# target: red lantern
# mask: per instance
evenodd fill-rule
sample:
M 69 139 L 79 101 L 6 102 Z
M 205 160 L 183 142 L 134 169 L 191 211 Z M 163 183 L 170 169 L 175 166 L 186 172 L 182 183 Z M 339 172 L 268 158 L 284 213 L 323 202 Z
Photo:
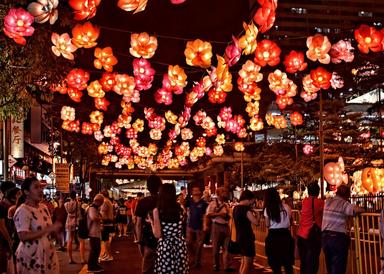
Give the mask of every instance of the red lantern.
M 89 81 L 90 77 L 89 73 L 81 69 L 72 69 L 68 74 L 66 78 L 68 86 L 75 88 L 76 88 L 79 90 L 83 90 L 87 88 L 87 82 Z
M 286 71 L 289 73 L 295 73 L 298 71 L 302 71 L 306 69 L 307 68 L 307 64 L 308 63 L 304 62 L 304 54 L 301 52 L 297 52 L 293 50 L 285 57 L 285 58 L 283 63 L 286 68 Z
M 199 137 L 196 141 L 196 145 L 199 147 L 205 147 L 206 143 L 206 139 L 203 137 Z
M 304 124 L 303 123 L 303 119 L 302 115 L 298 112 L 293 112 L 290 116 L 291 124 L 295 126 L 300 125 Z
M 257 11 L 253 19 L 254 22 L 259 25 L 259 30 L 262 34 L 263 33 L 269 30 L 273 25 L 275 21 L 275 17 L 276 17 L 275 13 L 277 6 L 277 0 L 258 0 L 259 4 L 261 4 L 261 6 Z
M 101 0 L 69 0 L 69 4 L 74 11 L 74 19 L 81 21 L 79 20 L 89 19 L 95 16 L 96 14 L 96 9 L 99 4 L 100 4 Z
M 171 91 L 167 91 L 167 90 L 163 88 L 159 88 L 155 93 L 154 98 L 155 96 L 155 101 L 159 104 L 163 104 L 168 105 L 172 104 L 173 99 L 172 98 L 173 96 Z
M 378 31 L 373 27 L 370 27 L 364 24 L 362 24 L 358 29 L 354 31 L 354 35 L 356 40 L 358 44 L 358 47 L 360 51 L 367 54 L 370 50 L 374 52 L 378 52 L 382 50 L 382 46 L 383 34 L 382 32 Z
M 227 93 L 223 91 L 218 91 L 214 89 L 211 89 L 208 93 L 208 98 L 211 103 L 216 104 L 214 103 L 220 104 L 224 103 L 226 99 Z
M 311 78 L 315 87 L 325 89 L 329 89 L 331 82 L 332 74 L 326 70 L 322 67 L 319 67 L 314 70 L 311 70 L 310 75 Z
M 68 93 L 68 97 L 69 95 L 70 99 L 77 103 L 80 103 L 81 101 L 81 99 L 83 95 L 83 93 L 77 89 L 72 87 L 68 87 L 67 91 Z
M 214 128 L 206 129 L 205 133 L 207 134 L 207 138 L 208 137 L 216 136 L 217 134 L 217 129 L 216 127 L 212 127 Z
M 95 107 L 99 110 L 107 111 L 107 109 L 110 104 L 110 102 L 106 99 L 104 97 L 102 98 L 94 98 L 95 103 Z
M 87 135 L 92 135 L 93 133 L 93 128 L 92 124 L 87 122 L 83 122 L 82 125 L 81 133 Z
M 258 43 L 256 48 L 254 61 L 257 64 L 264 67 L 268 64 L 269 66 L 273 66 L 277 65 L 280 61 L 280 56 L 281 50 L 275 42 L 265 39 Z
M 238 40 L 234 37 L 232 37 L 233 41 L 233 43 L 227 46 L 226 50 L 225 51 L 225 57 L 224 55 L 225 60 L 228 65 L 228 66 L 232 66 L 236 64 L 239 60 L 241 56 L 242 50 L 239 45 L 239 44 Z
M 101 85 L 103 90 L 106 91 L 111 91 L 114 87 L 116 83 L 115 76 L 117 75 L 114 73 L 110 73 L 106 72 L 102 74 L 102 78 L 99 81 L 99 82 Z

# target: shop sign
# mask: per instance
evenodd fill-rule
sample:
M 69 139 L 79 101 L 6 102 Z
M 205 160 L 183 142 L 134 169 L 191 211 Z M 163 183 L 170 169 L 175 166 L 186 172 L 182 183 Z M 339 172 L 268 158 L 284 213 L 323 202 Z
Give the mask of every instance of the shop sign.
M 23 121 L 20 121 L 13 117 L 12 116 L 11 123 L 11 155 L 15 158 L 23 158 L 24 156 L 24 125 Z
M 15 166 L 11 168 L 11 174 L 13 174 L 15 179 L 18 180 L 24 180 L 26 177 L 26 171 L 21 168 L 17 167 L 16 168 Z
M 66 163 L 55 163 L 55 176 L 56 190 L 65 193 L 69 193 L 69 181 L 70 183 L 69 174 L 69 165 Z

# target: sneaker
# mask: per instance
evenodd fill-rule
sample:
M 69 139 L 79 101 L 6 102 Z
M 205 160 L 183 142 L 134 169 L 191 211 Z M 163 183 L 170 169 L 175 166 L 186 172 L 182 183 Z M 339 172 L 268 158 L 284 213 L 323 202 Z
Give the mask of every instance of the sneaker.
M 98 267 L 94 269 L 89 269 L 88 268 L 87 273 L 97 273 L 102 272 L 105 270 L 103 268 L 99 267 Z
M 113 256 L 109 255 L 109 256 L 104 257 L 100 260 L 104 262 L 113 261 L 114 260 Z

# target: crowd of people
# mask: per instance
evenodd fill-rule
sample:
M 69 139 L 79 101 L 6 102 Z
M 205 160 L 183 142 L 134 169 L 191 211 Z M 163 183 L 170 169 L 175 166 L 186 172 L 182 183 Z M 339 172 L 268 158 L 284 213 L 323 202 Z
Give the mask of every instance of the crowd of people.
M 275 188 L 266 189 L 264 201 L 261 205 L 252 191 L 244 190 L 237 201 L 229 201 L 229 194 L 226 188 L 218 187 L 214 196 L 202 190 L 199 185 L 191 185 L 188 193 L 186 188 L 182 188 L 181 193 L 177 196 L 174 184 L 163 184 L 158 176 L 152 175 L 147 178 L 148 197 L 139 192 L 135 198 L 112 200 L 106 191 L 95 195 L 90 203 L 77 197 L 75 192 L 70 193 L 69 197 L 59 196 L 57 200 L 48 201 L 44 198 L 40 183 L 36 178 L 27 178 L 18 189 L 13 182 L 3 182 L 0 187 L 3 197 L 0 203 L 0 253 L 7 256 L 0 256 L 0 273 L 14 273 L 25 274 L 34 272 L 52 274 L 60 273 L 57 254 L 57 250 L 67 252 L 68 263 L 88 263 L 88 272 L 102 272 L 101 262 L 114 260 L 111 249 L 112 236 L 121 237 L 131 233 L 142 258 L 142 273 L 189 273 L 191 269 L 202 267 L 202 255 L 204 245 L 212 245 L 212 265 L 203 267 L 218 271 L 233 272 L 238 271 L 232 267 L 232 253 L 240 254 L 241 258 L 239 273 L 245 274 L 251 271 L 255 254 L 255 235 L 252 225 L 259 225 L 263 218 L 269 230 L 265 241 L 265 250 L 270 267 L 274 273 L 292 273 L 295 259 L 295 241 L 291 235 L 292 217 L 290 207 L 280 199 L 279 194 Z M 319 198 L 319 186 L 314 182 L 308 186 L 309 197 L 303 200 L 296 242 L 301 263 L 300 274 L 316 274 L 319 268 L 319 256 L 322 248 L 325 255 L 328 274 L 346 274 L 349 240 L 347 233 L 347 217 L 361 212 L 360 208 L 348 202 L 350 188 L 343 186 L 339 186 L 335 197 L 324 200 Z M 73 258 L 74 242 L 79 247 L 80 258 Z M 88 258 L 85 257 L 85 239 L 89 239 L 89 247 Z

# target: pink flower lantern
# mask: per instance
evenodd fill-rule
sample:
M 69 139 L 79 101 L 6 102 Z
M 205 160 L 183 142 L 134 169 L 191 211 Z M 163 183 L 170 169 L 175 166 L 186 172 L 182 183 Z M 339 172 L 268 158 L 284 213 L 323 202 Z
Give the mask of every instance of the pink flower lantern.
M 138 59 L 136 57 L 132 63 L 133 67 L 133 72 L 135 79 L 136 89 L 140 91 L 143 90 L 147 90 L 151 88 L 153 79 L 154 79 L 155 71 L 151 66 L 149 61 L 143 58 Z
M 349 41 L 339 40 L 336 44 L 332 45 L 331 49 L 329 53 L 331 57 L 331 62 L 337 64 L 342 62 L 340 61 L 351 62 L 354 60 L 354 53 L 353 51 L 354 49 Z
M 173 97 L 172 92 L 167 90 L 163 88 L 161 88 L 157 90 L 154 95 L 155 101 L 159 104 L 171 105 L 173 100 L 172 97 Z
M 137 139 L 138 135 L 137 136 L 137 132 L 134 128 L 130 128 L 126 130 L 126 137 L 129 139 Z
M 239 43 L 237 39 L 233 36 L 232 38 L 233 42 L 225 49 L 225 57 L 224 55 L 225 60 L 228 65 L 228 66 L 232 66 L 236 64 L 239 60 L 241 56 L 242 50 L 239 45 Z
M 219 117 L 224 121 L 226 121 L 232 118 L 233 117 L 232 114 L 232 108 L 230 107 L 223 107 L 220 111 Z
M 35 22 L 38 23 L 44 23 L 48 21 L 52 25 L 55 23 L 58 18 L 58 12 L 57 8 L 59 3 L 59 0 L 38 0 L 37 2 L 33 2 L 28 5 L 28 10 L 31 15 L 35 17 Z
M 26 43 L 24 36 L 32 36 L 34 32 L 34 28 L 31 26 L 34 20 L 33 16 L 22 8 L 11 8 L 8 13 L 4 18 L 4 28 L 3 30 L 5 35 L 13 39 L 16 43 L 21 45 L 25 45 Z
M 308 144 L 307 144 L 303 146 L 303 150 L 304 154 L 309 155 L 313 153 L 314 149 L 314 147 L 312 145 Z

